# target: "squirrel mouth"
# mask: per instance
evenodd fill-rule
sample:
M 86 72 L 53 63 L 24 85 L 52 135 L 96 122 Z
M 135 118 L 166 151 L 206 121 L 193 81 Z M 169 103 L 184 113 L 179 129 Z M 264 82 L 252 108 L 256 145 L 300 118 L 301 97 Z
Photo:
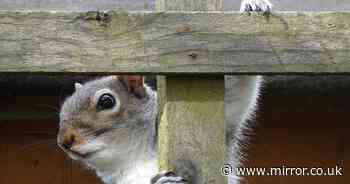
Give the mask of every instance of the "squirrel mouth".
M 60 146 L 62 150 L 68 154 L 69 156 L 75 160 L 83 159 L 87 159 L 90 158 L 90 157 L 98 152 L 98 150 L 89 151 L 85 151 L 83 152 L 75 150 L 71 148 L 67 148 Z
M 61 149 L 73 159 L 76 160 L 88 159 L 97 153 L 103 149 L 96 146 L 90 148 L 86 147 L 76 146 L 65 146 L 61 144 L 58 144 Z
M 87 159 L 89 158 L 97 152 L 98 151 L 87 152 L 83 153 L 71 150 L 65 150 L 70 156 L 76 159 Z

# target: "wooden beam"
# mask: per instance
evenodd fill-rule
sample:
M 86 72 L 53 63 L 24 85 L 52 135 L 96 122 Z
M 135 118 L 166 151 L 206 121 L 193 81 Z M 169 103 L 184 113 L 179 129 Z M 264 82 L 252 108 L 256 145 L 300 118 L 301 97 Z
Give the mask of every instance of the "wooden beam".
M 166 101 L 164 107 L 159 130 L 159 148 L 160 160 L 159 162 L 161 170 L 172 170 L 181 175 L 186 177 L 190 176 L 192 184 L 213 183 L 227 183 L 227 178 L 220 174 L 220 169 L 227 161 L 227 153 L 225 135 L 224 96 L 224 76 L 217 78 L 186 78 L 166 77 Z
M 260 15 L 243 15 L 233 12 L 176 12 L 162 13 L 140 12 L 118 12 L 112 11 L 107 13 L 92 12 L 84 13 L 14 12 L 0 12 L 0 72 L 61 73 L 100 73 L 185 74 L 247 74 L 329 73 L 349 73 L 350 69 L 350 12 L 295 13 L 275 13 L 268 19 Z
M 90 0 L 86 1 L 68 0 L 44 0 L 46 1 L 40 0 L 16 0 L 15 2 L 11 1 L 5 1 L 1 0 L 0 3 L 0 10 L 13 10 L 18 11 L 18 10 L 41 11 L 45 11 L 49 10 L 60 11 L 88 11 L 92 9 L 95 10 L 104 10 L 117 9 L 138 10 L 142 10 L 147 9 L 152 10 L 154 7 L 154 0 L 126 0 L 128 1 L 120 0 Z
M 171 170 L 183 177 L 190 180 L 190 183 L 196 184 L 211 183 L 227 183 L 227 178 L 220 175 L 220 169 L 227 160 L 227 153 L 225 135 L 225 130 L 226 126 L 225 122 L 224 97 L 225 86 L 224 75 L 217 77 L 208 77 L 204 78 L 192 77 L 180 77 L 167 76 L 158 77 L 158 87 L 159 111 L 161 118 L 159 129 L 159 162 L 160 170 Z M 221 10 L 222 6 L 222 0 L 156 0 L 156 8 L 158 11 L 181 10 Z M 185 62 L 186 58 L 172 58 L 171 62 Z M 196 60 L 198 56 L 194 54 L 191 59 Z M 193 31 L 191 30 L 184 30 L 186 34 Z
M 156 0 L 156 10 L 161 11 L 210 11 L 217 11 L 222 10 L 223 6 L 223 0 L 174 0 Z

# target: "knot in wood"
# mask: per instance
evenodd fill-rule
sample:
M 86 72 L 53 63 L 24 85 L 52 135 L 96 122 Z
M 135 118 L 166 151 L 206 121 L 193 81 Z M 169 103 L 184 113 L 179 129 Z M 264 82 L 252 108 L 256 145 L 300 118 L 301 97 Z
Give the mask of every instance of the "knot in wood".
M 176 32 L 179 33 L 183 33 L 190 32 L 191 31 L 191 27 L 188 25 L 182 25 L 184 26 L 180 26 L 176 28 Z

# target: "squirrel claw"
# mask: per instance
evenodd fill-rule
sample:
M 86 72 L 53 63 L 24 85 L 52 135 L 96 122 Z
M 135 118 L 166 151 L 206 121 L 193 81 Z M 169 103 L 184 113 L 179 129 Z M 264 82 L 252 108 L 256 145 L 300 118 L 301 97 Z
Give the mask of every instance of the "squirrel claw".
M 187 180 L 181 177 L 176 175 L 174 172 L 170 171 L 162 171 L 151 179 L 151 184 L 188 184 Z
M 270 0 L 242 0 L 241 5 L 240 11 L 243 12 L 250 12 L 254 11 L 259 12 L 270 13 L 271 10 L 273 6 L 269 1 Z

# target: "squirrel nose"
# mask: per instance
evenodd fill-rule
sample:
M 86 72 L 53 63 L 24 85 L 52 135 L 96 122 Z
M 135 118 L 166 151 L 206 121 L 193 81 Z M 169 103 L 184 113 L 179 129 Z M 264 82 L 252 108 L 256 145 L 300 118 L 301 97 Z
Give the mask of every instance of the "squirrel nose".
M 72 147 L 76 140 L 76 138 L 75 134 L 69 133 L 65 135 L 63 140 L 62 145 L 65 149 L 70 149 Z
M 64 149 L 72 151 L 72 148 L 75 146 L 81 145 L 87 143 L 86 138 L 83 137 L 78 131 L 71 128 L 66 128 L 68 129 L 61 129 L 59 133 L 59 139 L 58 141 L 60 146 Z
M 62 130 L 61 134 L 61 138 L 60 145 L 65 149 L 70 149 L 75 145 L 83 143 L 84 139 L 82 137 L 76 130 L 69 128 L 68 129 Z

